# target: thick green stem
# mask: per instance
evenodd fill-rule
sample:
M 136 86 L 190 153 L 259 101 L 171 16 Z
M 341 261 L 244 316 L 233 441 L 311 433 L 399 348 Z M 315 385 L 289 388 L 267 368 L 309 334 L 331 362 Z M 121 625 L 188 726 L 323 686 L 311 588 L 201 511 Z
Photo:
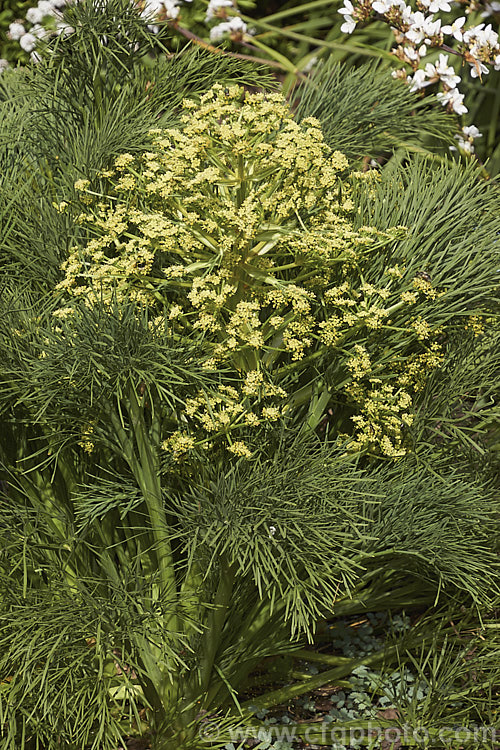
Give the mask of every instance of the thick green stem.
M 132 383 L 128 390 L 126 402 L 131 426 L 130 433 L 126 430 L 121 419 L 113 408 L 108 412 L 123 458 L 127 461 L 142 492 L 148 513 L 156 558 L 160 587 L 160 595 L 171 611 L 166 614 L 161 625 L 163 632 L 159 637 L 173 640 L 179 632 L 179 624 L 177 612 L 177 589 L 174 563 L 170 539 L 171 533 L 162 497 L 159 464 L 156 452 L 159 431 L 157 418 L 154 412 L 151 432 L 147 430 L 144 418 L 144 408 Z M 165 670 L 158 661 L 162 656 L 163 648 L 147 640 L 141 645 L 138 640 L 145 669 L 151 680 L 151 694 L 157 696 L 154 723 L 161 725 L 172 706 L 177 704 L 179 695 L 178 681 L 172 678 L 172 668 Z
M 162 498 L 158 459 L 156 455 L 155 449 L 148 437 L 144 421 L 143 408 L 140 403 L 134 387 L 130 386 L 128 394 L 128 405 L 132 430 L 139 455 L 138 459 L 132 442 L 115 411 L 111 410 L 110 415 L 115 434 L 125 459 L 130 467 L 142 492 L 148 512 L 158 565 L 158 569 L 162 594 L 173 603 L 175 599 L 176 589 L 176 582 L 172 551 L 170 541 L 170 533 Z M 174 627 L 175 618 L 169 622 Z
M 143 413 L 143 408 L 139 402 L 138 396 L 133 386 L 129 391 L 129 405 L 131 421 L 140 458 L 140 469 L 136 478 L 140 484 L 148 511 L 158 564 L 158 570 L 162 596 L 174 607 L 177 590 L 174 563 L 170 539 L 171 531 L 168 524 L 162 497 L 159 465 L 156 449 L 148 438 Z M 177 618 L 175 614 L 168 618 L 168 626 L 174 631 L 178 628 Z
M 220 562 L 220 572 L 219 583 L 214 602 L 214 608 L 210 611 L 207 621 L 207 627 L 203 637 L 203 643 L 200 664 L 200 692 L 205 693 L 208 689 L 213 678 L 213 670 L 216 657 L 221 644 L 223 627 L 225 623 L 234 585 L 236 571 L 234 566 L 228 563 L 227 559 L 224 555 Z

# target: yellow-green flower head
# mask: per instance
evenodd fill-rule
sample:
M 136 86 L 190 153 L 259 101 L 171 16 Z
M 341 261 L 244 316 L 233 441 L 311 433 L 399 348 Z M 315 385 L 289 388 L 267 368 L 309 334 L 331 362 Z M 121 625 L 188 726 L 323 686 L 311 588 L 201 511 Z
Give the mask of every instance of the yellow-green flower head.
M 110 180 L 103 197 L 99 197 L 99 186 L 80 179 L 75 187 L 81 192 L 89 189 L 96 197 L 93 209 L 82 216 L 82 222 L 95 228 L 99 236 L 82 249 L 76 250 L 63 267 L 66 275 L 61 287 L 92 300 L 116 294 L 154 300 L 145 288 L 154 262 L 160 264 L 163 276 L 176 277 L 178 268 L 186 270 L 194 286 L 187 297 L 194 306 L 210 314 L 222 307 L 248 274 L 243 268 L 274 270 L 282 258 L 300 253 L 304 262 L 328 264 L 344 250 L 348 254 L 357 243 L 344 206 L 338 202 L 339 176 L 347 171 L 347 159 L 325 145 L 319 122 L 312 118 L 296 123 L 285 100 L 278 94 L 249 93 L 237 86 L 226 88 L 216 85 L 197 102 L 185 100 L 181 128 L 151 131 L 152 147 L 137 157 L 126 153 L 115 158 L 114 169 L 98 173 L 97 178 Z M 207 265 L 190 270 L 198 258 Z M 205 316 L 205 327 L 214 329 L 213 323 Z M 348 191 L 344 191 L 344 203 L 349 204 Z M 212 274 L 201 271 L 210 267 Z
M 184 100 L 180 127 L 150 131 L 150 147 L 138 155 L 120 154 L 112 167 L 74 185 L 85 208 L 78 220 L 91 236 L 83 246 L 73 248 L 63 266 L 64 277 L 58 288 L 63 300 L 59 316 L 62 320 L 78 296 L 88 305 L 133 299 L 152 308 L 152 319 L 161 315 L 177 337 L 197 337 L 206 349 L 205 367 L 225 366 L 235 372 L 233 390 L 221 386 L 213 394 L 193 394 L 184 407 L 182 428 L 161 444 L 176 457 L 187 455 L 195 445 L 218 439 L 233 456 L 251 458 L 252 450 L 243 439 L 247 430 L 272 430 L 300 404 L 281 375 L 291 367 L 296 374 L 326 354 L 335 360 L 338 385 L 330 385 L 332 396 L 352 410 L 352 449 L 368 450 L 394 458 L 404 453 L 404 431 L 412 422 L 412 398 L 429 368 L 441 366 L 441 352 L 432 348 L 435 332 L 420 314 L 420 303 L 431 304 L 438 294 L 425 278 L 415 277 L 410 288 L 404 278 L 404 266 L 395 265 L 380 272 L 380 283 L 367 283 L 364 271 L 373 256 L 401 233 L 401 227 L 382 232 L 373 227 L 357 227 L 347 159 L 325 143 L 319 122 L 311 117 L 298 123 L 280 94 L 250 93 L 239 86 L 215 86 L 198 101 Z M 414 321 L 405 328 L 412 359 L 405 369 L 399 352 L 392 360 L 384 353 L 384 384 L 378 379 L 377 336 L 383 344 L 384 329 L 392 326 L 390 315 L 401 310 Z M 351 179 L 365 182 L 370 191 L 375 180 L 358 175 Z M 164 327 L 156 325 L 152 329 L 160 334 Z

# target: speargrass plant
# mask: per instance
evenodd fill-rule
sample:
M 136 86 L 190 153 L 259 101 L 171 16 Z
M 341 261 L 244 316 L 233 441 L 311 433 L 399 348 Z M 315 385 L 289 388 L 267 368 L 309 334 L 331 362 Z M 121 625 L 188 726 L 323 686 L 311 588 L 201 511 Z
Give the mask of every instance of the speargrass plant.
M 353 659 L 291 686 L 286 668 L 269 692 L 250 693 L 261 660 L 298 649 L 312 635 L 318 617 L 447 599 L 488 604 L 497 585 L 496 520 L 488 444 L 498 358 L 495 328 L 496 188 L 480 181 L 477 170 L 412 157 L 382 173 L 357 171 L 334 146 L 333 124 L 325 143 L 319 120 L 324 86 L 307 102 L 319 116 L 294 115 L 280 96 L 238 86 L 248 73 L 240 61 L 220 64 L 228 82 L 203 84 L 193 73 L 207 60 L 182 55 L 154 73 L 152 99 L 138 84 L 143 62 L 123 60 L 113 68 L 114 44 L 92 47 L 92 23 L 74 24 L 83 46 L 69 54 L 61 43 L 30 81 L 13 82 L 1 110 L 5 143 L 0 209 L 3 213 L 0 382 L 1 458 L 0 747 L 114 750 L 127 734 L 149 732 L 154 750 L 206 747 L 206 730 L 215 748 L 229 742 L 228 730 L 252 720 L 252 715 L 333 679 L 343 680 L 360 661 Z M 61 78 L 89 62 L 102 71 L 97 95 L 56 97 Z M 123 133 L 112 104 L 127 101 L 144 113 L 136 130 Z M 28 134 L 21 120 L 36 99 L 40 103 Z M 135 51 L 138 20 L 126 28 L 121 33 Z M 395 649 L 361 659 L 368 665 L 397 656 Z M 28 147 L 20 164 L 15 158 L 14 132 Z M 54 126 L 65 138 L 40 138 Z

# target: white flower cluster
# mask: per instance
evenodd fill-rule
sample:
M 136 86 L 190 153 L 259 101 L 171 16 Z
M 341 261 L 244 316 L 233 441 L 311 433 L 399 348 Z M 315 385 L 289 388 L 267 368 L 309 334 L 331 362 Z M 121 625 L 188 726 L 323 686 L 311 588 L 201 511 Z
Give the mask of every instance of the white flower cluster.
M 141 9 L 141 17 L 148 19 L 154 18 L 163 19 L 175 19 L 178 17 L 180 10 L 180 0 L 143 0 L 140 5 Z M 158 27 L 151 27 L 156 33 Z M 192 0 L 185 0 L 185 2 L 192 2 Z
M 459 134 L 455 135 L 455 138 L 458 142 L 459 149 L 470 154 L 474 152 L 474 148 L 473 141 L 477 138 L 483 137 L 482 135 L 476 126 L 472 125 L 470 126 L 464 126 Z M 450 146 L 450 150 L 457 150 L 455 146 Z
M 344 0 L 344 7 L 338 12 L 345 17 L 341 29 L 344 33 L 352 33 L 359 22 L 365 22 L 374 17 L 390 25 L 395 35 L 397 46 L 391 51 L 402 61 L 411 66 L 413 74 L 408 76 L 405 70 L 394 71 L 393 76 L 407 81 L 413 91 L 419 91 L 432 84 L 439 84 L 438 100 L 449 110 L 459 115 L 465 114 L 468 110 L 464 103 L 464 95 L 459 90 L 458 86 L 462 80 L 450 62 L 449 54 L 439 54 L 438 60 L 433 63 L 422 61 L 428 55 L 428 48 L 444 49 L 468 64 L 471 76 L 476 79 L 489 72 L 489 66 L 493 66 L 495 70 L 500 70 L 500 47 L 498 33 L 492 29 L 492 25 L 483 23 L 465 29 L 466 17 L 462 16 L 453 20 L 450 24 L 442 24 L 442 20 L 434 15 L 440 12 L 448 13 L 452 11 L 453 0 L 416 0 L 416 8 L 406 4 L 405 0 L 353 0 Z M 473 140 L 480 135 L 475 126 L 471 126 L 473 132 L 458 135 L 458 146 L 470 154 L 474 151 Z M 483 16 L 497 12 L 500 7 L 500 2 L 485 4 Z
M 29 8 L 26 14 L 26 20 L 23 24 L 19 21 L 10 24 L 9 28 L 8 37 L 13 40 L 19 41 L 21 48 L 25 51 L 31 53 L 32 59 L 36 60 L 37 56 L 34 51 L 38 41 L 54 33 L 67 35 L 72 33 L 73 29 L 65 23 L 62 17 L 62 8 L 66 5 L 66 0 L 40 0 L 35 7 Z M 50 26 L 46 27 L 43 22 L 49 21 Z M 26 27 L 25 23 L 30 24 L 29 31 Z
M 210 40 L 214 42 L 220 41 L 228 34 L 232 39 L 239 40 L 247 31 L 247 24 L 237 15 L 238 11 L 232 0 L 209 0 L 205 21 L 209 22 L 215 19 L 220 19 L 220 23 L 210 29 Z M 230 8 L 235 15 L 228 16 L 227 9 Z

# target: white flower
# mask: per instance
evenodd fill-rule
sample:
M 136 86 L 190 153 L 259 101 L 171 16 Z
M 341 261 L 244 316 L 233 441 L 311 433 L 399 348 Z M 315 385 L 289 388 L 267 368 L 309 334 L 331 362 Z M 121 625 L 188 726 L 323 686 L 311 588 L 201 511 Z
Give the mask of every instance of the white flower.
M 233 3 L 232 0 L 210 0 L 207 9 L 205 19 L 207 21 L 213 20 L 217 16 L 220 9 L 227 7 L 233 7 Z
M 20 40 L 22 36 L 26 34 L 26 30 L 22 24 L 16 22 L 10 24 L 8 34 L 11 40 Z
M 141 16 L 148 19 L 158 15 L 164 6 L 162 0 L 146 0 L 143 8 L 141 12 Z
M 220 41 L 229 31 L 229 24 L 226 22 L 222 22 L 210 30 L 210 41 Z
M 432 0 L 429 6 L 430 13 L 434 13 L 440 11 L 447 12 L 451 12 L 451 7 L 450 3 L 446 0 Z
M 39 0 L 37 8 L 44 15 L 42 16 L 49 15 L 53 15 L 55 8 L 54 3 L 49 0 Z
M 410 29 L 405 34 L 406 38 L 415 44 L 420 44 L 425 40 L 427 44 L 431 43 L 431 38 L 434 37 L 439 36 L 441 32 L 441 23 L 440 19 L 434 20 L 432 15 L 426 16 L 420 11 L 417 11 L 413 16 Z
M 418 27 L 420 27 L 425 23 L 426 17 L 421 11 L 418 11 L 414 13 L 414 24 Z
M 471 40 L 472 41 L 477 37 L 478 33 L 484 29 L 485 24 L 483 23 L 476 26 L 471 27 L 464 32 L 463 37 L 463 41 L 468 44 Z
M 423 57 L 427 55 L 427 46 L 424 44 L 425 45 L 421 45 L 418 51 L 419 55 L 422 57 Z
M 65 22 L 61 21 L 57 23 L 57 34 L 60 35 L 68 36 L 73 33 L 75 32 L 74 28 L 69 25 Z
M 234 16 L 227 22 L 223 22 L 214 27 L 210 31 L 210 41 L 218 41 L 222 39 L 225 34 L 240 33 L 245 33 L 247 30 L 247 25 L 240 17 Z
M 238 16 L 233 16 L 229 21 L 230 32 L 244 34 L 247 30 L 247 24 Z
M 435 66 L 440 75 L 453 75 L 455 71 L 448 63 L 448 55 L 441 53 L 440 52 L 437 64 Z
M 467 137 L 471 139 L 474 139 L 482 137 L 482 135 L 476 126 L 472 125 L 470 126 L 464 126 L 462 129 L 463 134 Z M 458 137 L 460 136 L 455 136 Z
M 393 5 L 392 0 L 376 0 L 376 2 L 372 3 L 372 8 L 379 14 L 383 15 L 389 12 Z M 341 12 L 343 11 L 338 11 Z
M 32 7 L 34 8 L 29 8 L 26 14 L 26 19 L 29 23 L 36 24 L 40 24 L 44 16 L 43 12 L 37 7 Z
M 410 89 L 411 92 L 415 92 L 431 84 L 431 81 L 426 81 L 426 71 L 420 69 L 415 72 L 414 76 L 407 76 L 407 83 L 411 84 Z
M 406 58 L 411 61 L 415 61 L 419 60 L 419 55 L 415 49 L 416 48 L 410 47 L 405 47 L 404 50 L 403 49 Z
M 454 88 L 445 92 L 439 92 L 437 95 L 437 99 L 441 102 L 443 106 L 449 105 L 457 115 L 465 114 L 468 110 L 463 103 L 464 95 L 459 92 L 457 88 Z
M 454 137 L 457 139 L 459 148 L 467 153 L 472 154 L 474 151 L 474 146 L 472 142 L 465 140 L 459 135 Z M 452 145 L 449 150 L 456 150 Z
M 477 60 L 475 63 L 470 63 L 471 67 L 470 72 L 472 78 L 478 78 L 482 74 L 488 74 L 489 70 L 487 66 Z
M 429 12 L 434 13 L 439 11 L 450 12 L 451 8 L 450 3 L 446 0 L 420 0 L 420 4 L 427 8 Z
M 354 14 L 354 7 L 351 1 L 349 0 L 344 0 L 344 7 L 339 10 L 339 14 L 346 16 L 346 15 L 353 16 Z
M 22 49 L 27 52 L 31 52 L 35 48 L 37 39 L 32 33 L 26 33 L 20 38 L 19 42 Z
M 167 17 L 171 19 L 176 19 L 179 13 L 179 8 L 177 5 L 177 0 L 163 0 L 163 5 L 165 9 Z
M 441 32 L 441 20 L 431 20 L 434 18 L 430 15 L 425 21 L 422 27 L 422 31 L 423 31 L 426 38 L 425 40 L 427 44 L 431 43 L 431 37 L 438 36 Z
M 345 17 L 344 23 L 341 25 L 340 30 L 343 33 L 352 34 L 355 29 L 357 22 L 351 16 L 347 15 Z
M 276 527 L 272 526 L 270 526 L 269 529 L 269 539 L 272 539 L 274 536 L 276 532 Z
M 500 12 L 500 2 L 495 2 L 495 0 L 492 3 L 485 2 L 484 5 L 485 10 L 481 13 L 481 17 L 487 17 L 495 14 Z
M 35 24 L 31 29 L 30 33 L 38 39 L 41 39 L 49 35 L 50 33 L 43 25 L 39 24 Z
M 0 74 L 4 71 L 9 67 L 9 64 L 7 60 L 2 58 L 0 58 Z
M 440 54 L 439 57 L 438 62 L 434 64 L 428 62 L 425 67 L 426 75 L 430 78 L 439 78 L 449 88 L 454 88 L 462 79 L 456 74 L 454 68 L 448 65 L 448 55 Z
M 403 23 L 411 25 L 413 22 L 413 15 L 414 17 L 413 11 L 411 7 L 405 5 L 401 10 L 401 19 Z
M 417 11 L 413 16 L 411 24 L 411 28 L 406 32 L 406 38 L 410 41 L 416 44 L 420 44 L 424 40 L 423 25 L 425 24 L 426 18 L 421 11 Z
M 496 71 L 500 70 L 500 55 L 497 55 L 494 59 L 494 68 Z
M 441 80 L 448 88 L 452 89 L 456 87 L 461 81 L 461 77 L 454 73 L 450 75 L 440 75 Z
M 464 126 L 462 129 L 462 134 L 455 135 L 455 139 L 459 142 L 458 143 L 459 148 L 467 153 L 471 154 L 474 152 L 474 148 L 473 141 L 474 139 L 482 136 L 477 127 L 473 125 L 470 126 Z M 457 150 L 453 147 L 450 147 L 451 150 Z
M 350 0 L 344 0 L 344 7 L 339 10 L 338 13 L 344 16 L 344 22 L 341 26 L 340 30 L 343 33 L 351 34 L 354 30 L 356 26 L 357 22 L 353 17 L 355 10 Z
M 457 19 L 450 25 L 443 26 L 441 30 L 443 34 L 451 35 L 458 41 L 462 41 L 463 35 L 462 28 L 466 20 L 465 16 Z
M 478 34 L 478 38 L 483 45 L 486 46 L 496 47 L 498 44 L 498 33 L 493 30 L 491 24 L 488 24 L 480 34 Z

